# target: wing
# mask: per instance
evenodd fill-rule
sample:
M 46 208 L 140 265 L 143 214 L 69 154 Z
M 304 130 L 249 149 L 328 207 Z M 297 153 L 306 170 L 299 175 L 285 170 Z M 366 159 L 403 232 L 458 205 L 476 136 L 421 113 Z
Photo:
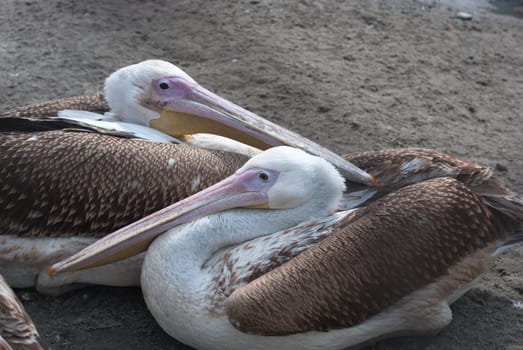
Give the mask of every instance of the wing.
M 62 118 L 59 117 L 60 112 L 67 110 L 73 110 L 91 112 L 99 116 L 103 116 L 109 109 L 103 94 L 88 96 L 79 96 L 48 101 L 21 107 L 6 111 L 0 113 L 0 133 L 10 133 L 19 132 L 23 133 L 43 131 L 59 130 L 70 129 L 86 131 L 91 131 L 116 136 L 130 138 L 135 137 L 131 134 L 98 126 L 83 120 L 77 120 L 68 117 Z
M 83 235 L 100 237 L 209 186 L 226 177 L 242 165 L 248 158 L 235 154 L 194 148 L 177 144 L 156 143 L 82 132 L 49 131 L 25 134 L 17 133 L 0 135 L 0 206 L 3 210 L 0 216 L 0 233 L 25 236 L 60 236 Z
M 134 124 L 116 121 L 112 117 L 108 111 L 108 106 L 102 93 L 92 96 L 79 96 L 61 99 L 20 107 L 0 113 L 0 133 L 8 133 L 21 132 L 21 133 L 56 130 L 68 130 L 96 132 L 102 134 L 127 138 L 138 138 L 160 142 L 181 142 L 157 130 Z
M 227 300 L 227 312 L 230 322 L 244 332 L 267 335 L 284 335 L 315 330 L 320 331 L 354 326 L 396 303 L 403 297 L 445 275 L 450 268 L 467 256 L 483 248 L 504 235 L 504 228 L 472 191 L 459 181 L 449 178 L 439 178 L 404 187 L 355 212 L 337 225 L 333 234 L 288 262 L 235 291 Z
M 95 112 L 103 114 L 109 110 L 103 94 L 100 93 L 95 95 L 78 96 L 54 100 L 20 107 L 0 113 L 0 120 L 4 123 L 6 119 L 15 119 L 26 118 L 37 119 L 55 116 L 57 116 L 59 111 L 69 109 L 81 110 Z
M 447 177 L 455 178 L 466 185 L 492 209 L 506 216 L 508 220 L 517 221 L 519 217 L 523 216 L 523 198 L 509 189 L 500 181 L 492 177 L 492 170 L 488 167 L 482 166 L 475 163 L 461 160 L 436 150 L 415 148 L 400 148 L 349 154 L 345 156 L 347 160 L 374 176 L 378 180 L 379 187 L 377 192 L 371 188 L 365 188 L 348 182 L 342 208 L 354 208 L 371 202 L 402 187 L 434 178 Z
M 204 267 L 212 270 L 208 273 L 213 277 L 207 289 L 210 293 L 211 304 L 216 307 L 223 306 L 226 299 L 236 290 L 283 264 L 316 244 L 332 234 L 334 226 L 353 211 L 342 211 L 322 219 L 303 223 L 298 226 L 263 237 L 258 238 L 232 248 L 227 248 L 219 252 L 206 262 Z
M 0 274 L 0 348 L 2 344 L 2 340 L 12 347 L 7 347 L 7 349 L 13 348 L 16 349 L 27 349 L 40 350 L 42 349 L 37 340 L 38 333 L 32 321 L 25 311 L 22 305 L 14 293 L 10 288 L 2 276 Z
M 378 182 L 378 192 L 374 195 L 374 189 L 364 188 L 354 183 L 348 183 L 345 198 L 347 204 L 343 207 L 356 207 L 377 199 L 402 187 L 429 179 L 443 177 L 450 177 L 458 179 L 468 185 L 482 183 L 487 179 L 491 178 L 492 173 L 490 169 L 471 162 L 463 161 L 432 149 L 408 148 L 399 148 L 348 154 L 343 157 L 374 176 Z
M 464 161 L 433 149 L 411 148 L 398 148 L 396 149 L 389 149 L 356 153 L 346 155 L 346 158 L 368 169 L 379 176 L 387 183 L 399 183 L 404 185 L 426 179 L 437 177 L 446 176 L 453 177 L 461 174 L 462 177 L 472 177 L 478 173 L 485 173 L 490 172 L 487 168 L 468 161 Z M 410 180 L 408 179 L 414 176 L 420 176 Z
M 90 96 L 79 96 L 54 100 L 20 107 L 0 113 L 0 133 L 8 133 L 19 132 L 24 133 L 31 132 L 72 129 L 76 131 L 90 131 L 115 136 L 130 138 L 137 137 L 136 132 L 126 130 L 124 125 L 124 131 L 116 124 L 105 123 L 104 121 L 110 119 L 106 114 L 109 109 L 103 94 L 99 94 Z M 97 117 L 101 117 L 105 120 L 101 122 L 92 118 L 86 117 L 87 113 L 78 118 L 78 115 L 82 112 L 89 112 Z M 147 137 L 137 136 L 141 138 L 147 139 Z
M 165 142 L 182 143 L 181 141 L 156 129 L 133 123 L 119 121 L 114 119 L 114 116 L 110 113 L 100 114 L 88 111 L 74 110 L 63 110 L 58 113 L 58 117 L 51 117 L 46 119 L 45 122 L 54 123 L 61 123 L 68 125 L 67 129 L 91 131 L 107 135 L 129 138 L 136 138 L 154 142 Z
M 383 150 L 349 154 L 345 156 L 346 159 L 365 169 L 380 180 L 379 184 L 388 193 L 398 188 L 414 183 L 437 177 L 452 177 L 457 179 L 469 186 L 479 183 L 492 176 L 492 172 L 489 168 L 470 162 L 461 160 L 441 152 L 432 149 L 410 148 L 400 148 L 398 149 L 387 149 Z

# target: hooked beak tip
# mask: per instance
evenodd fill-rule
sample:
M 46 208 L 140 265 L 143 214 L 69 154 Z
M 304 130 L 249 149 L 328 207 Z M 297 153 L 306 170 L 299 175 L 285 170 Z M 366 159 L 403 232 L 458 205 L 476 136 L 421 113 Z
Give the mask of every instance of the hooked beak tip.
M 377 188 L 378 187 L 378 183 L 376 178 L 375 177 L 371 175 L 370 177 L 370 181 L 373 186 Z
M 47 273 L 50 278 L 54 277 L 54 276 L 56 272 L 54 263 L 50 268 L 49 266 Z

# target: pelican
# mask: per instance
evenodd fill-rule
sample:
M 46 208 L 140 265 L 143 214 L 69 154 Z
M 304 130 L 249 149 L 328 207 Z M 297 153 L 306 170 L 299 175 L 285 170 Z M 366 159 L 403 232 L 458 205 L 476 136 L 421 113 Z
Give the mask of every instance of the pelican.
M 255 156 L 231 176 L 200 192 L 103 238 L 72 257 L 52 266 L 48 273 L 52 276 L 108 263 L 141 252 L 152 241 L 146 253 L 141 274 L 141 283 L 147 306 L 162 328 L 173 337 L 197 349 L 341 349 L 400 334 L 434 334 L 451 322 L 452 314 L 449 305 L 463 295 L 492 263 L 496 252 L 523 239 L 523 201 L 514 194 L 490 204 L 459 180 L 446 176 L 406 185 L 374 201 L 367 206 L 346 211 L 337 211 L 345 188 L 344 179 L 334 167 L 323 159 L 289 147 L 275 147 Z
M 41 350 L 42 348 L 38 342 L 38 333 L 31 319 L 27 314 L 22 305 L 3 277 L 0 274 L 0 349 L 5 350 Z
M 3 209 L 0 219 L 0 272 L 12 287 L 21 288 L 36 286 L 39 291 L 48 294 L 59 294 L 79 284 L 100 284 L 120 286 L 139 285 L 140 257 L 108 267 L 53 281 L 48 279 L 46 271 L 51 264 L 74 253 L 100 237 L 213 184 L 234 172 L 257 150 L 280 144 L 291 144 L 323 157 L 336 164 L 348 179 L 369 184 L 374 183 L 374 179 L 339 156 L 304 138 L 255 115 L 205 89 L 181 69 L 167 62 L 156 60 L 150 60 L 116 70 L 106 79 L 104 95 L 71 98 L 44 103 L 5 112 L 0 115 L 0 204 Z M 236 150 L 239 144 L 248 143 L 239 153 L 223 152 L 215 149 Z M 195 148 L 173 143 L 183 141 L 212 149 Z M 222 137 L 195 137 L 199 133 L 213 133 Z

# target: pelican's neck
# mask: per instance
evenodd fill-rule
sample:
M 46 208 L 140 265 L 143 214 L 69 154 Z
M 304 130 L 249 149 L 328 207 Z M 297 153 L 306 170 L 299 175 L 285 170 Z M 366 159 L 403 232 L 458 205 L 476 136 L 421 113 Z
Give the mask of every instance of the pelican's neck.
M 225 247 L 231 246 L 285 229 L 295 226 L 304 221 L 332 214 L 332 210 L 327 210 L 323 204 L 317 203 L 312 206 L 310 202 L 307 206 L 298 208 L 282 210 L 258 209 L 236 209 L 204 217 L 171 230 L 155 240 L 148 250 L 147 257 L 151 256 L 160 264 L 168 266 L 173 273 L 170 282 L 174 284 L 173 279 L 183 278 L 183 276 L 193 276 L 199 274 L 202 266 L 214 253 Z M 189 278 L 188 284 L 195 279 Z M 161 265 L 154 268 L 161 268 Z

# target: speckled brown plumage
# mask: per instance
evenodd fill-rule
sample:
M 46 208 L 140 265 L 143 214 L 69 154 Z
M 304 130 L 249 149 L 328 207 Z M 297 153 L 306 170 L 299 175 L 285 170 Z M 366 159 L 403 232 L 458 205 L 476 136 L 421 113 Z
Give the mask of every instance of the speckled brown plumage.
M 408 148 L 399 148 L 348 154 L 343 157 L 375 177 L 379 183 L 378 192 L 370 199 L 373 201 L 404 186 L 433 178 L 448 177 L 454 178 L 466 185 L 486 203 L 492 209 L 502 214 L 510 220 L 516 221 L 523 216 L 523 198 L 509 189 L 500 181 L 494 178 L 492 170 L 488 167 L 471 162 L 462 160 L 432 149 Z M 361 189 L 359 184 L 347 183 L 347 192 Z
M 388 193 L 396 189 L 406 185 L 437 177 L 453 177 L 471 187 L 481 183 L 492 176 L 492 172 L 490 168 L 456 158 L 433 149 L 409 148 L 400 148 L 396 149 L 388 149 L 347 154 L 345 158 L 375 176 L 378 181 L 380 191 Z
M 36 329 L 30 317 L 28 316 L 19 300 L 0 274 L 0 349 L 27 350 L 40 350 L 42 349 L 37 340 L 38 334 Z M 6 344 L 2 345 L 2 339 Z
M 98 113 L 103 113 L 109 110 L 103 94 L 100 93 L 92 96 L 79 96 L 54 100 L 15 108 L 11 110 L 0 112 L 0 133 L 19 132 L 31 132 L 57 130 L 67 129 L 65 128 L 88 130 L 110 135 L 128 137 L 132 136 L 126 134 L 100 128 L 77 121 L 61 118 L 57 118 L 59 111 L 66 109 L 72 109 L 81 110 Z
M 232 324 L 244 332 L 267 335 L 283 335 L 316 330 L 326 330 L 354 326 L 393 305 L 403 297 L 447 274 L 449 269 L 468 256 L 498 239 L 502 239 L 514 227 L 508 227 L 463 183 L 448 177 L 429 180 L 404 187 L 381 198 L 344 219 L 335 227 L 336 233 L 276 269 L 234 292 L 227 300 L 227 313 Z
M 342 213 L 338 213 L 321 219 L 303 223 L 297 226 L 270 235 L 259 237 L 233 247 L 215 255 L 205 264 L 211 268 L 210 273 L 213 277 L 206 288 L 209 292 L 207 296 L 209 301 L 209 311 L 216 315 L 225 313 L 226 300 L 234 291 L 264 275 L 285 263 L 307 249 L 314 246 L 334 232 L 335 224 L 346 215 Z
M 82 110 L 101 113 L 107 112 L 109 108 L 102 93 L 94 95 L 78 96 L 48 101 L 20 107 L 0 113 L 0 120 L 4 118 L 29 118 L 34 119 L 43 118 L 51 116 L 56 116 L 59 111 L 66 109 L 71 109 Z
M 205 188 L 229 175 L 243 164 L 247 158 L 234 154 L 200 149 L 179 145 L 146 142 L 84 132 L 51 131 L 21 134 L 15 133 L 0 135 L 0 205 L 3 209 L 0 218 L 0 234 L 12 234 L 22 236 L 62 236 L 83 235 L 100 237 L 155 211 Z

